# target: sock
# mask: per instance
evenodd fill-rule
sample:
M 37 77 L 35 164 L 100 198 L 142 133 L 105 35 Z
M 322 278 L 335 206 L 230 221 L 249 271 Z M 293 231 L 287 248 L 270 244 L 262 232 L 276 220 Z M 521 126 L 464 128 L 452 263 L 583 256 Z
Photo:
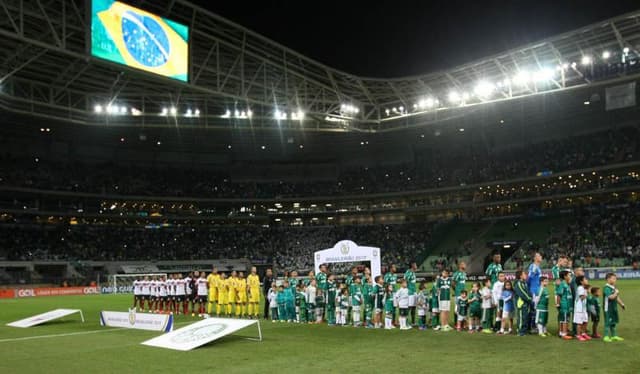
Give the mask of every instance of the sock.
M 390 317 L 385 317 L 385 328 L 391 328 L 392 324 L 392 321 Z
M 617 335 L 617 333 L 615 325 L 610 327 L 611 331 L 611 335 L 612 337 L 616 337 Z
M 253 315 L 253 303 L 249 303 L 247 306 L 248 315 Z
M 210 314 L 212 313 L 213 309 L 213 302 L 211 301 L 209 301 L 207 307 L 207 313 Z
M 544 328 L 541 324 L 537 324 L 537 326 L 539 334 L 543 334 L 544 332 Z

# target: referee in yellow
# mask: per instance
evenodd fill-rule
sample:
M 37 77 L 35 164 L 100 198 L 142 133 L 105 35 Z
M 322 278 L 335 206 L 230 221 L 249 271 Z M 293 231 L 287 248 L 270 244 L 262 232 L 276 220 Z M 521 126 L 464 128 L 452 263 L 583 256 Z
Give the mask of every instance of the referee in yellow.
M 260 280 L 255 265 L 251 269 L 251 274 L 247 278 L 247 283 L 249 290 L 249 294 L 248 315 L 258 320 L 259 313 L 260 295 Z

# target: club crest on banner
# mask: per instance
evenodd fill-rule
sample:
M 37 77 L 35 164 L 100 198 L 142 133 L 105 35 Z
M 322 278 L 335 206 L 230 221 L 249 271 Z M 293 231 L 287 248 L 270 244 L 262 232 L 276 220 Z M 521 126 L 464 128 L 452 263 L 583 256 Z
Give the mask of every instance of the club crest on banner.
M 351 240 L 344 240 L 337 243 L 331 248 L 315 252 L 315 269 L 318 273 L 321 264 L 342 263 L 356 263 L 369 262 L 373 278 L 381 274 L 381 255 L 380 248 L 359 246 Z

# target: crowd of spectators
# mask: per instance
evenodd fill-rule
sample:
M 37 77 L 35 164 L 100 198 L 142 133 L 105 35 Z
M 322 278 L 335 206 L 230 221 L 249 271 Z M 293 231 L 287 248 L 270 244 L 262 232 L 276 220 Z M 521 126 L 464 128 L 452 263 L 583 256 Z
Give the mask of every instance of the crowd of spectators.
M 313 268 L 315 251 L 330 248 L 339 240 L 349 239 L 360 245 L 380 247 L 383 263 L 395 263 L 404 267 L 424 252 L 431 233 L 431 225 L 423 224 L 298 227 L 266 227 L 242 226 L 234 227 L 149 229 L 117 226 L 64 226 L 0 224 L 0 258 L 8 260 L 63 260 L 67 261 L 88 260 L 120 261 L 133 260 L 188 260 L 246 258 L 257 263 L 271 264 L 280 270 L 305 270 Z
M 335 179 L 296 181 L 260 182 L 234 181 L 228 172 L 217 170 L 174 168 L 170 167 L 126 166 L 110 164 L 92 165 L 77 163 L 60 163 L 45 161 L 40 159 L 16 160 L 6 155 L 0 161 L 0 184 L 33 188 L 123 195 L 216 197 L 223 198 L 265 198 L 355 194 L 402 191 L 463 185 L 525 177 L 637 160 L 640 156 L 639 145 L 640 133 L 638 127 L 626 127 L 621 129 L 595 133 L 587 135 L 493 151 L 489 151 L 486 147 L 462 147 L 458 150 L 435 148 L 424 151 L 416 151 L 415 159 L 411 162 L 400 164 L 370 167 L 341 167 Z

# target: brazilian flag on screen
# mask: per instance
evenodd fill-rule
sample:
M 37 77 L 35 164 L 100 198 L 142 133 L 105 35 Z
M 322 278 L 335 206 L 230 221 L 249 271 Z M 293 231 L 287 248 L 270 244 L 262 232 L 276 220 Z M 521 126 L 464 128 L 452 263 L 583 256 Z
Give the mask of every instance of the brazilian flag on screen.
M 145 11 L 114 0 L 92 0 L 91 52 L 93 56 L 171 78 L 183 81 L 188 81 L 188 45 L 189 31 L 188 27 Z

